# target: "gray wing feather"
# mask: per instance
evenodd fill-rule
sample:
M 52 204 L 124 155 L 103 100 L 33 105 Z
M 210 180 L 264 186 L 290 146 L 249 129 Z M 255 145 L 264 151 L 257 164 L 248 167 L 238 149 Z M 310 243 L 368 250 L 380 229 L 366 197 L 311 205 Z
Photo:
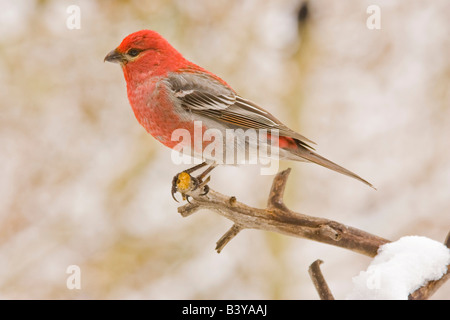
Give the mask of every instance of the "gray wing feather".
M 207 74 L 184 73 L 182 74 L 173 74 L 168 77 L 168 82 L 175 98 L 184 110 L 192 114 L 208 118 L 215 121 L 226 122 L 232 128 L 274 129 L 279 130 L 279 135 L 293 138 L 303 145 L 313 149 L 305 143 L 316 143 L 290 129 L 268 112 L 254 103 L 237 95 L 234 91 Z

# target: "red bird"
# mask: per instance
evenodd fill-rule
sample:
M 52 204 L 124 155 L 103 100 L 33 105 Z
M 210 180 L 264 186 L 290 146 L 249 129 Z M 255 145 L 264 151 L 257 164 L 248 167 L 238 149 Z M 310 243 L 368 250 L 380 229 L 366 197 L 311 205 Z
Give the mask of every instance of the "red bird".
M 183 142 L 182 147 L 190 147 L 188 153 L 206 162 L 184 172 L 191 172 L 209 163 L 208 174 L 218 163 L 225 163 L 223 152 L 204 152 L 211 141 L 204 138 L 204 134 L 209 130 L 215 130 L 215 146 L 222 146 L 216 142 L 218 133 L 225 137 L 229 130 L 253 130 L 265 132 L 265 138 L 249 139 L 230 145 L 222 142 L 227 153 L 236 151 L 258 155 L 258 150 L 269 145 L 274 131 L 278 137 L 276 150 L 280 159 L 312 162 L 356 179 L 372 187 L 370 183 L 348 170 L 328 160 L 314 152 L 310 144 L 315 143 L 290 129 L 268 112 L 254 103 L 240 96 L 222 79 L 186 59 L 161 36 L 156 31 L 144 30 L 129 34 L 117 48 L 106 55 L 105 61 L 120 63 L 126 80 L 128 99 L 138 121 L 153 137 L 170 148 L 180 150 L 179 139 L 174 139 L 174 131 L 191 133 L 191 139 Z M 199 144 L 195 139 L 203 139 Z M 201 134 L 196 136 L 196 132 Z

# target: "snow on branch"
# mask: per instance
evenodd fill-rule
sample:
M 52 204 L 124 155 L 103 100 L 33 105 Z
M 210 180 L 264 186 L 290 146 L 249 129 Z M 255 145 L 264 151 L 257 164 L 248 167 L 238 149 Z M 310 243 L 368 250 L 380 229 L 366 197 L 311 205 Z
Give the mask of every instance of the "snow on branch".
M 354 286 L 352 292 L 348 295 L 347 299 L 389 299 L 389 300 L 425 298 L 431 294 L 431 290 L 437 289 L 437 284 L 442 284 L 448 276 L 448 266 L 450 263 L 450 249 L 443 244 L 425 237 L 417 236 L 405 236 L 396 241 L 381 246 L 377 255 L 373 260 L 366 271 L 361 271 L 359 275 L 353 278 L 353 282 Z M 444 278 L 444 281 L 437 281 Z

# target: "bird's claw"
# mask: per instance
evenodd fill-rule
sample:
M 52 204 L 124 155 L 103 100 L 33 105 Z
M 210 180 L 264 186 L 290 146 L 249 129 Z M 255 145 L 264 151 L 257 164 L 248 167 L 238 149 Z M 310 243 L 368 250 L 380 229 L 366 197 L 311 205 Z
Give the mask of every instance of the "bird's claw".
M 182 196 L 182 199 L 188 201 L 190 204 L 189 198 L 191 196 L 186 193 L 197 190 L 198 188 L 202 188 L 203 192 L 199 195 L 203 196 L 207 194 L 210 190 L 207 184 L 210 180 L 210 175 L 202 182 L 202 174 L 198 177 L 193 177 L 188 171 L 184 171 L 174 176 L 172 183 L 171 193 L 172 197 L 175 201 L 179 202 L 174 195 L 178 192 L 180 192 Z
M 207 195 L 209 191 L 210 190 L 208 185 L 205 185 L 204 188 L 204 192 L 201 194 L 199 195 L 203 196 Z
M 178 174 L 176 175 L 175 175 L 172 181 L 172 185 L 171 192 L 172 197 L 176 202 L 180 202 L 176 199 L 175 195 L 178 190 L 177 189 L 177 184 L 178 176 L 180 174 Z

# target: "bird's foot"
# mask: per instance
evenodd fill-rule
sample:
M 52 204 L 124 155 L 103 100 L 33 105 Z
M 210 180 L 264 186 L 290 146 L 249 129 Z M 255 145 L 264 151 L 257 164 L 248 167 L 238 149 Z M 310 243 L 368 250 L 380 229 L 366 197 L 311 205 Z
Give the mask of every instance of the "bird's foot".
M 205 166 L 206 164 L 205 162 L 201 164 L 186 170 L 175 175 L 172 182 L 172 186 L 171 193 L 174 200 L 178 202 L 175 196 L 176 192 L 180 192 L 183 200 L 187 200 L 189 203 L 189 193 L 194 191 L 199 190 L 198 195 L 202 196 L 206 195 L 209 191 L 209 186 L 206 184 L 211 180 L 209 175 L 205 180 L 204 178 L 214 169 L 215 165 L 212 165 L 206 169 L 206 170 L 196 177 L 192 176 L 191 173 Z

